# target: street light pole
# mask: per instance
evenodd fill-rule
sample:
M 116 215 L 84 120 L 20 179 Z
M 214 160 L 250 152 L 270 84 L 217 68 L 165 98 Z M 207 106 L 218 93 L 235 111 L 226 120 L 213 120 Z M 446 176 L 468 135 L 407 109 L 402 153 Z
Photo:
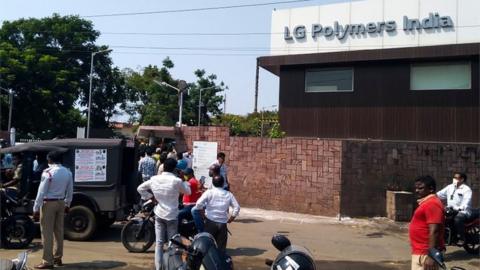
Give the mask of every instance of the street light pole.
M 186 85 L 185 81 L 181 81 L 185 86 L 185 88 L 184 89 L 180 89 L 165 82 L 157 80 L 154 80 L 152 81 L 161 86 L 163 86 L 171 88 L 177 91 L 179 96 L 179 119 L 178 123 L 180 128 L 182 125 L 182 119 L 183 101 L 183 90 L 185 90 L 186 86 Z
M 112 51 L 112 49 L 105 49 L 107 50 L 103 50 L 96 52 L 92 52 L 91 55 L 90 77 L 89 88 L 89 92 L 88 109 L 87 124 L 86 137 L 89 138 L 90 136 L 90 126 L 91 110 L 92 90 L 93 75 L 94 65 L 93 66 L 94 60 L 94 56 L 97 54 L 108 52 Z
M 201 100 L 202 90 L 204 89 L 200 89 L 199 92 L 199 97 L 198 112 L 198 125 L 200 128 L 201 123 L 200 125 L 201 121 Z
M 212 86 L 213 87 L 200 88 L 199 91 L 199 95 L 198 112 L 198 126 L 202 125 L 201 124 L 201 108 L 202 104 L 201 106 L 202 91 L 207 89 L 216 88 Z
M 11 129 L 12 116 L 13 104 L 13 91 L 11 88 L 9 91 L 9 105 L 10 103 L 9 110 L 8 126 L 8 130 L 10 133 Z

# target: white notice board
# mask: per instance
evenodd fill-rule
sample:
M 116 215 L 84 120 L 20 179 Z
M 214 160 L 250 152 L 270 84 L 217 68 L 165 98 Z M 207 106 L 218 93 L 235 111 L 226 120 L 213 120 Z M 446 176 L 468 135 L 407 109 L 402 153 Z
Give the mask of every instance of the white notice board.
M 75 182 L 106 182 L 107 158 L 107 149 L 76 149 L 75 152 Z
M 193 168 L 195 175 L 197 179 L 201 179 L 202 176 L 205 177 L 205 187 L 211 187 L 211 177 L 209 177 L 208 173 L 210 165 L 216 160 L 218 146 L 218 142 L 194 141 L 193 144 Z

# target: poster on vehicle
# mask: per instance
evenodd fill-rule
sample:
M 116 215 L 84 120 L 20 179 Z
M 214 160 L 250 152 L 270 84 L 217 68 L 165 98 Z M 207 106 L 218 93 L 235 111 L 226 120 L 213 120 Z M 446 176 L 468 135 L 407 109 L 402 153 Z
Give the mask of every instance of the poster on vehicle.
M 203 177 L 205 180 L 204 186 L 210 189 L 211 185 L 211 177 L 209 177 L 208 173 L 210 165 L 216 160 L 217 150 L 218 146 L 217 142 L 195 141 L 193 143 L 193 169 L 195 173 L 196 178 L 200 180 Z
M 75 149 L 75 171 L 74 182 L 106 182 L 107 157 L 107 149 Z

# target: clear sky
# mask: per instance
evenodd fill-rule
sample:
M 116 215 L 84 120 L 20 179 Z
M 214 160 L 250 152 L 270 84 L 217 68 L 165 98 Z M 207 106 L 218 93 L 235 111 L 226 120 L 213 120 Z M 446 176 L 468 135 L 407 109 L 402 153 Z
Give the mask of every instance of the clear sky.
M 227 92 L 227 113 L 245 114 L 253 111 L 254 101 L 256 57 L 269 55 L 270 40 L 271 14 L 274 8 L 281 9 L 343 1 L 337 0 L 313 0 L 304 2 L 242 8 L 190 12 L 110 17 L 87 17 L 101 33 L 98 45 L 109 45 L 114 50 L 111 54 L 114 64 L 122 68 L 130 68 L 138 70 L 150 64 L 160 66 L 165 57 L 170 56 L 176 66 L 172 71 L 174 78 L 194 81 L 194 69 L 203 68 L 209 74 L 213 73 L 230 88 Z M 208 0 L 202 1 L 185 0 L 181 1 L 159 0 L 138 0 L 134 1 L 118 0 L 42 0 L 0 0 L 0 21 L 31 17 L 40 18 L 57 13 L 61 15 L 76 15 L 85 16 L 103 14 L 158 11 L 277 2 L 283 0 L 246 0 L 242 1 L 226 0 Z M 260 69 L 258 108 L 274 105 L 278 105 L 278 78 L 267 71 Z M 181 33 L 258 33 L 253 35 L 186 35 Z M 176 35 L 129 35 L 117 33 L 179 33 Z M 156 49 L 136 48 L 122 48 L 122 46 L 157 47 Z M 157 49 L 166 47 L 170 49 Z

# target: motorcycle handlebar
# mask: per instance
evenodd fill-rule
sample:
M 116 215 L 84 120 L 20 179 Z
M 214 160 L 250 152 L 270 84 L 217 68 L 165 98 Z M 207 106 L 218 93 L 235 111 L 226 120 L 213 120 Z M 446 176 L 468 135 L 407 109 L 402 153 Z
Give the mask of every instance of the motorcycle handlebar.
M 170 242 L 188 251 L 190 251 L 190 248 L 191 247 L 187 246 L 179 241 L 176 241 L 178 240 L 172 238 L 171 240 L 170 238 Z

